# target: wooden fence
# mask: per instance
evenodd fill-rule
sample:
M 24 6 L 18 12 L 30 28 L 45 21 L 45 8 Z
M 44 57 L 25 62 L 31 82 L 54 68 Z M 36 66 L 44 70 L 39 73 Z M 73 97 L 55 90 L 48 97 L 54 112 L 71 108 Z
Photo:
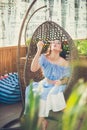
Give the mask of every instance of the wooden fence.
M 0 47 L 0 76 L 5 74 L 8 73 L 13 72 L 17 72 L 17 46 L 13 46 L 9 47 Z M 21 57 L 25 57 L 26 55 L 26 46 L 21 46 L 20 55 Z

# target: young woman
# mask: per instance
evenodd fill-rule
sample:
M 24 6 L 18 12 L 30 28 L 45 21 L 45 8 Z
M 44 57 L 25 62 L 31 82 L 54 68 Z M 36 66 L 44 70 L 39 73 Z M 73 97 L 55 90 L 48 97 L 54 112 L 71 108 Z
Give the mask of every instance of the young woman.
M 47 121 L 46 121 L 45 117 L 48 117 L 50 109 L 51 110 L 55 111 L 54 112 L 63 110 L 66 106 L 66 105 L 63 93 L 67 86 L 67 82 L 70 75 L 70 69 L 68 61 L 67 61 L 59 55 L 62 50 L 62 45 L 60 41 L 58 40 L 53 40 L 55 41 L 50 41 L 50 44 L 47 53 L 43 54 L 41 54 L 42 49 L 44 45 L 43 41 L 39 41 L 37 44 L 37 51 L 35 56 L 31 64 L 31 70 L 32 72 L 36 72 L 37 70 L 41 68 L 44 76 L 44 79 L 37 83 L 33 83 L 33 90 L 34 92 L 39 90 L 40 92 L 40 104 L 39 117 L 38 126 L 42 125 L 42 130 L 46 130 L 47 125 Z M 27 87 L 26 92 L 26 101 L 27 99 L 27 94 L 29 87 Z

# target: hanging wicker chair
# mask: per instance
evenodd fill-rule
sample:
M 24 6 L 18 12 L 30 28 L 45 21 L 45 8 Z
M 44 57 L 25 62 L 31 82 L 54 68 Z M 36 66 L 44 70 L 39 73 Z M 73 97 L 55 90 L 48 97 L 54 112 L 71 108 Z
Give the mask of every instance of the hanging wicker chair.
M 73 61 L 78 59 L 78 55 L 77 50 L 72 39 L 68 33 L 60 26 L 56 23 L 52 21 L 47 21 L 38 26 L 36 30 L 35 30 L 31 39 L 31 41 L 28 47 L 27 55 L 25 59 L 21 59 L 21 63 L 25 63 L 24 64 L 22 64 L 22 68 L 20 63 L 20 70 L 21 74 L 20 77 L 21 81 L 20 79 L 22 86 L 22 90 L 24 91 L 22 91 L 24 99 L 25 99 L 24 92 L 27 85 L 29 85 L 31 79 L 33 79 L 35 81 L 39 81 L 44 78 L 43 77 L 41 70 L 37 70 L 39 71 L 33 73 L 33 72 L 30 71 L 30 68 L 32 60 L 36 53 L 37 49 L 37 44 L 39 40 L 42 40 L 46 42 L 42 51 L 42 53 L 46 52 L 47 49 L 50 43 L 48 41 L 54 40 L 56 39 L 61 40 L 62 46 L 63 51 L 62 51 L 60 55 L 67 60 L 69 60 L 69 62 L 73 62 Z M 52 130 L 56 125 L 57 127 L 58 123 L 59 118 L 63 118 L 62 117 L 63 112 L 57 112 L 55 113 L 51 111 L 50 112 L 48 119 L 50 123 L 48 124 L 52 124 L 53 123 L 53 125 L 49 125 L 47 129 L 48 130 Z M 65 94 L 65 98 L 67 99 L 72 90 L 72 88 L 75 83 L 74 72 L 76 71 L 73 71 L 71 76 L 67 85 L 68 85 L 67 89 L 64 94 Z M 54 124 L 51 119 L 50 121 L 49 118 L 55 120 L 56 120 Z M 24 66 L 24 71 L 23 69 Z M 24 78 L 23 76 L 24 74 Z
M 60 55 L 67 60 L 71 61 L 70 62 L 77 59 L 78 55 L 77 56 L 77 51 L 73 41 L 69 34 L 61 27 L 56 23 L 52 21 L 47 21 L 43 23 L 38 27 L 37 28 L 34 33 L 31 39 L 31 41 L 28 47 L 28 49 L 26 59 L 22 59 L 21 57 L 21 63 L 23 63 L 19 65 L 21 66 L 20 68 L 21 76 L 20 74 L 21 81 L 23 85 L 22 87 L 25 86 L 24 89 L 27 85 L 29 85 L 30 80 L 33 79 L 35 81 L 40 81 L 43 77 L 43 76 L 40 70 L 38 70 L 38 71 L 34 73 L 30 71 L 30 67 L 32 60 L 36 53 L 37 49 L 37 44 L 39 40 L 44 40 L 46 43 L 43 48 L 42 53 L 46 52 L 47 49 L 49 45 L 49 42 L 47 41 L 51 41 L 56 39 L 61 40 L 62 44 L 62 48 L 63 50 Z M 25 61 L 25 66 L 23 71 L 23 65 Z M 23 75 L 24 72 L 24 77 L 22 77 Z M 24 80 L 25 85 L 23 83 Z

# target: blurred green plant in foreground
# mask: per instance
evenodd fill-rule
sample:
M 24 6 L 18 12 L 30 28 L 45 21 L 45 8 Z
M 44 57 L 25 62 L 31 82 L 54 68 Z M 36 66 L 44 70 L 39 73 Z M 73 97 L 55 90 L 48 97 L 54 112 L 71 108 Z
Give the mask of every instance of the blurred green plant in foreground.
M 86 122 L 87 118 L 87 82 L 83 82 L 84 76 L 83 79 L 79 79 L 79 77 L 78 76 L 79 81 L 75 83 L 77 84 L 74 86 L 73 87 L 72 91 L 67 101 L 67 106 L 64 112 L 63 111 L 63 116 L 62 114 L 58 115 L 57 116 L 57 120 L 55 120 L 55 118 L 49 116 L 48 119 L 49 119 L 53 122 L 58 122 L 58 128 L 57 126 L 53 126 L 55 127 L 54 130 L 61 130 L 59 129 L 64 130 L 86 130 L 87 128 L 87 120 Z M 39 130 L 37 126 L 38 120 L 39 101 L 40 98 L 38 94 L 34 95 L 33 91 L 32 90 L 32 81 L 30 84 L 30 88 L 28 98 L 29 98 L 29 102 L 26 107 L 26 114 L 22 116 L 21 120 L 21 124 L 22 130 Z M 78 68 L 77 64 L 78 65 L 81 65 L 79 69 L 79 70 L 81 73 L 81 68 L 82 66 L 85 70 L 86 73 L 86 70 L 85 66 L 87 67 L 87 65 L 83 66 L 85 65 L 82 62 L 82 65 L 77 62 L 78 63 L 74 65 Z M 75 73 L 75 76 L 81 74 L 77 70 L 77 73 Z M 50 130 L 48 127 L 47 130 Z M 50 123 L 49 124 L 50 126 Z
M 77 83 L 73 89 L 73 90 L 67 102 L 67 107 L 64 112 L 63 117 L 63 124 L 62 126 L 63 130 L 86 130 L 87 128 L 87 83 L 80 79 L 78 83 Z
M 29 86 L 30 87 L 28 95 L 29 101 L 30 102 L 26 105 L 28 106 L 24 106 L 27 107 L 25 109 L 26 111 L 24 115 L 22 116 L 21 121 L 21 126 L 22 130 L 38 130 L 37 126 L 38 118 L 39 103 L 39 96 L 38 92 L 35 96 L 32 90 L 32 81 Z
M 87 120 L 86 122 L 87 118 L 87 83 L 85 82 L 81 79 L 80 79 L 73 88 L 72 92 L 68 100 L 67 101 L 67 107 L 64 112 L 63 115 L 59 120 L 62 118 L 62 121 L 61 130 L 86 130 L 87 128 Z M 26 113 L 21 119 L 21 124 L 22 130 L 39 130 L 37 126 L 38 120 L 39 101 L 39 97 L 40 98 L 38 94 L 36 95 L 33 94 L 32 87 L 32 82 L 30 85 L 30 92 L 28 96 L 29 100 L 29 105 L 26 106 Z M 59 130 L 57 126 L 56 130 Z M 53 121 L 55 121 L 54 118 Z

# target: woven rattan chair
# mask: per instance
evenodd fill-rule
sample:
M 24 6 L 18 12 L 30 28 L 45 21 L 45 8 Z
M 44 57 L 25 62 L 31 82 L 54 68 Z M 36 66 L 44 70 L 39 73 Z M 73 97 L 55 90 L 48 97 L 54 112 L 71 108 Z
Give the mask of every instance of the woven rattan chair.
M 43 77 L 43 76 L 40 70 L 34 73 L 30 71 L 30 67 L 32 60 L 35 55 L 37 49 L 37 45 L 36 47 L 38 41 L 40 40 L 44 40 L 46 43 L 42 51 L 42 53 L 46 52 L 47 48 L 49 44 L 48 40 L 49 41 L 54 40 L 56 39 L 61 40 L 62 44 L 62 48 L 63 50 L 60 55 L 67 60 L 70 60 L 68 61 L 72 62 L 78 58 L 77 51 L 77 50 L 72 39 L 68 33 L 61 27 L 56 23 L 52 21 L 47 21 L 38 26 L 34 33 L 31 39 L 31 41 L 28 47 L 27 55 L 25 61 L 24 70 L 19 70 L 22 71 L 22 74 L 24 73 L 24 76 L 26 77 L 21 77 L 22 75 L 20 75 L 21 79 L 22 84 L 23 82 L 23 78 L 24 80 L 25 86 L 29 85 L 30 80 L 33 79 L 35 81 L 40 81 Z M 48 123 L 51 124 L 53 123 L 53 125 L 49 126 L 51 125 L 48 126 L 47 130 L 53 130 L 54 126 L 59 124 L 58 123 L 59 117 L 62 117 L 62 114 L 64 113 L 60 112 L 54 113 L 51 111 L 48 118 L 50 117 L 50 119 L 55 119 L 56 120 L 54 124 L 51 120 L 48 121 L 52 123 Z M 71 76 L 69 80 L 67 89 L 64 94 L 65 94 L 65 95 L 66 101 L 70 93 L 75 82 L 75 80 L 73 76 L 74 75 L 74 71 L 73 71 Z M 26 90 L 24 89 L 25 87 L 23 86 L 22 85 L 23 89 L 21 90 Z M 24 95 L 24 92 L 23 93 Z
M 24 78 L 25 86 L 29 85 L 29 82 L 32 78 L 35 81 L 40 81 L 43 77 L 43 76 L 40 70 L 38 72 L 34 73 L 31 72 L 30 69 L 31 62 L 36 52 L 37 48 L 37 42 L 40 40 L 44 40 L 46 43 L 42 51 L 42 53 L 46 52 L 47 49 L 50 43 L 48 41 L 54 40 L 56 39 L 61 40 L 62 44 L 62 48 L 63 50 L 60 55 L 67 60 L 69 60 L 71 62 L 77 59 L 78 55 L 77 54 L 77 50 L 72 39 L 68 33 L 61 27 L 56 23 L 52 21 L 47 21 L 43 23 L 38 27 L 37 28 L 34 33 L 31 39 L 31 41 L 28 47 L 27 55 L 26 57 L 24 71 L 24 76 L 25 76 Z M 21 74 L 20 78 L 22 76 Z

